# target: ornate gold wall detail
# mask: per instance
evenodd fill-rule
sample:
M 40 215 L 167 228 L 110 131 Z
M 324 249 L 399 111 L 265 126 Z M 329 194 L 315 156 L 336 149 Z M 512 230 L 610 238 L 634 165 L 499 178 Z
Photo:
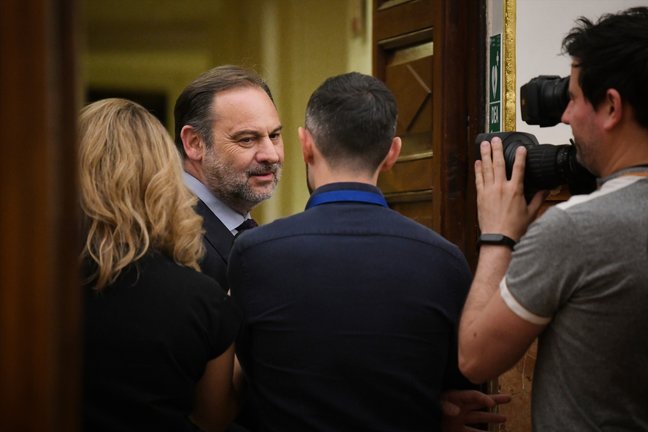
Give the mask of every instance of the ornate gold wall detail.
M 491 425 L 490 431 L 505 432 L 531 432 L 531 415 L 530 404 L 532 385 L 536 356 L 536 343 L 534 343 L 512 369 L 498 377 L 498 382 L 500 392 L 512 395 L 512 402 L 499 408 L 500 413 L 506 415 L 508 419 L 504 425 Z M 503 97 L 503 131 L 511 131 L 516 130 L 516 0 L 503 0 L 504 14 L 504 27 L 503 44 L 504 48 Z
M 516 127 L 516 31 L 516 0 L 505 0 L 504 9 L 504 102 L 503 131 L 513 131 Z

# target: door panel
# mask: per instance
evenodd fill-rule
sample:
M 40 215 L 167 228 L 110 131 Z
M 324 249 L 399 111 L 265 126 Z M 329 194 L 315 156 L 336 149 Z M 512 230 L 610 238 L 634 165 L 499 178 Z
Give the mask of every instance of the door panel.
M 384 41 L 396 36 L 400 37 L 423 29 L 429 29 L 431 26 L 433 10 L 430 6 L 431 1 L 407 0 L 374 0 L 374 40 Z
M 398 55 L 409 49 L 394 52 L 386 66 L 385 77 L 385 83 L 394 93 L 398 105 L 399 113 L 397 128 L 397 133 L 404 141 L 402 156 L 406 157 L 432 151 L 432 141 L 431 137 L 432 123 L 432 92 L 429 85 L 432 81 L 431 77 L 432 69 L 432 43 L 419 45 L 415 47 L 423 57 L 411 59 Z
M 484 116 L 479 107 L 483 106 L 483 85 L 480 81 L 480 51 L 482 55 L 484 4 L 483 0 L 374 0 L 374 28 L 373 29 L 374 75 L 383 80 L 395 95 L 399 109 L 397 132 L 404 142 L 400 158 L 392 170 L 381 175 L 379 182 L 392 208 L 432 228 L 459 246 L 473 266 L 476 258 L 474 245 L 477 229 L 472 173 L 472 162 L 476 152 L 472 145 L 472 139 L 484 123 Z
M 386 1 L 374 0 L 374 75 L 383 80 L 395 95 L 399 108 L 398 134 L 403 140 L 403 150 L 395 168 L 380 175 L 379 184 L 393 209 L 433 229 L 459 246 L 474 270 L 477 259 L 475 241 L 478 231 L 473 166 L 477 151 L 473 141 L 477 133 L 484 130 L 484 95 L 485 5 L 483 0 L 414 0 Z M 513 402 L 500 410 L 509 418 L 507 425 L 492 430 L 529 430 L 529 395 L 530 375 L 535 359 L 535 345 L 512 371 L 489 383 L 489 392 L 496 392 L 499 384 L 503 391 L 517 395 Z

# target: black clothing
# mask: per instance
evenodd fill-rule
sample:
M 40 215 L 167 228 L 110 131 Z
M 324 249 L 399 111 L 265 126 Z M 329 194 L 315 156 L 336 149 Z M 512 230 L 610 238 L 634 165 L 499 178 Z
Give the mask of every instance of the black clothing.
M 94 291 L 91 283 L 84 286 L 85 307 L 84 338 L 84 431 L 175 431 L 194 430 L 188 418 L 193 406 L 195 386 L 203 373 L 207 362 L 221 355 L 232 343 L 238 331 L 240 319 L 225 293 L 209 278 L 191 269 L 178 265 L 166 256 L 156 253 L 150 253 L 127 268 L 115 282 L 100 292 Z

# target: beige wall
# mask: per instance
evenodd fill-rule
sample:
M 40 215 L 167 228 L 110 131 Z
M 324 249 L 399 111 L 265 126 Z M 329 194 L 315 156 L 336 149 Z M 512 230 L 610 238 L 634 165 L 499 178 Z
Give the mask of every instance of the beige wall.
M 302 160 L 296 130 L 303 122 L 304 107 L 310 94 L 326 77 L 354 70 L 371 74 L 370 35 L 370 0 L 182 0 L 162 0 L 133 2 L 129 0 L 86 0 L 84 13 L 87 38 L 81 62 L 83 67 L 82 76 L 86 84 L 96 87 L 157 91 L 168 95 L 169 105 L 166 117 L 172 125 L 172 110 L 175 99 L 184 86 L 206 69 L 220 64 L 231 63 L 252 67 L 265 77 L 273 91 L 283 124 L 286 157 L 283 177 L 274 198 L 254 209 L 255 217 L 263 223 L 301 211 L 308 197 Z

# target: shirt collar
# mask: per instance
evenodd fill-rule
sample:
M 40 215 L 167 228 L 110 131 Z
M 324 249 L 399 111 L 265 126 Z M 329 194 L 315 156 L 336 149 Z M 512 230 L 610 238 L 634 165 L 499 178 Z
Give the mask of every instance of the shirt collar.
M 236 234 L 236 228 L 246 219 L 250 217 L 249 213 L 242 215 L 232 209 L 214 195 L 204 184 L 187 172 L 183 172 L 183 179 L 185 184 L 191 192 L 199 198 L 226 227 L 231 233 Z
M 316 189 L 311 195 L 306 205 L 306 209 L 325 203 L 338 202 L 358 202 L 381 205 L 387 207 L 387 204 L 379 188 L 373 185 L 367 183 L 353 182 L 338 182 L 326 184 Z
M 372 192 L 382 194 L 379 188 L 375 186 L 368 183 L 354 182 L 338 182 L 334 183 L 329 183 L 321 186 L 314 191 L 313 195 L 323 192 L 338 190 L 356 190 Z

